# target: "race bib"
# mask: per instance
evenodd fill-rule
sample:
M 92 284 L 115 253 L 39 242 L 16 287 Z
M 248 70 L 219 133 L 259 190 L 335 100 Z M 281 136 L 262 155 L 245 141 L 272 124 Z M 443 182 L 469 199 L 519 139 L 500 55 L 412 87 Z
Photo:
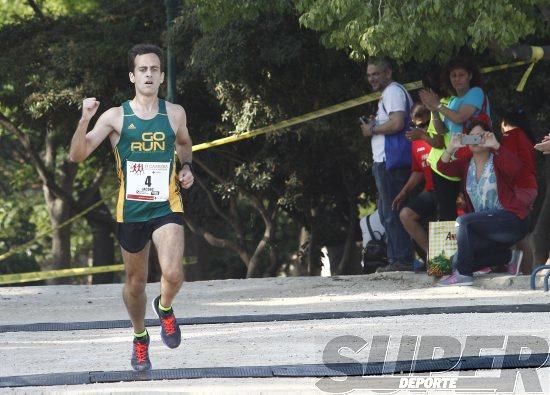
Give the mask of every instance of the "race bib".
M 170 162 L 137 162 L 127 161 L 127 172 L 126 170 L 127 179 L 126 200 L 159 202 L 168 200 L 169 192 L 169 178 Z

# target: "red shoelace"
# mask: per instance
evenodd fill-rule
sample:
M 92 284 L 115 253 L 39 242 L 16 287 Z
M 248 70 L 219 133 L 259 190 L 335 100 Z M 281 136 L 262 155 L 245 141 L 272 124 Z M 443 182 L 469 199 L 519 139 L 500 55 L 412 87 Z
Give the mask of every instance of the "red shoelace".
M 175 333 L 176 331 L 176 319 L 174 315 L 170 314 L 169 316 L 165 317 L 161 317 L 161 322 L 164 329 L 167 335 L 171 335 Z
M 135 342 L 134 345 L 135 352 L 137 360 L 137 361 L 141 363 L 146 361 L 148 357 L 148 345 L 147 343 Z

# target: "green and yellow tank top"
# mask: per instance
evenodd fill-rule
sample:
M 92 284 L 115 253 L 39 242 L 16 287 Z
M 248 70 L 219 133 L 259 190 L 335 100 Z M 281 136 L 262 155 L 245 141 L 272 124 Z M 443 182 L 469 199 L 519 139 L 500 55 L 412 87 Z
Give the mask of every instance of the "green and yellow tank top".
M 124 115 L 123 125 L 120 135 L 120 139 L 114 149 L 114 153 L 120 186 L 116 210 L 116 222 L 143 222 L 175 212 L 183 212 L 179 183 L 177 179 L 176 167 L 175 134 L 169 122 L 165 101 L 159 98 L 159 111 L 155 117 L 149 120 L 140 119 L 133 111 L 128 100 L 122 104 Z
M 459 177 L 448 176 L 440 172 L 437 168 L 437 163 L 444 152 L 446 147 L 449 145 L 451 137 L 451 133 L 447 132 L 444 136 L 444 148 L 440 149 L 433 147 L 432 148 L 427 159 L 432 171 L 436 173 L 442 177 L 452 181 L 460 181 Z M 427 129 L 427 133 L 432 137 L 437 134 L 437 132 L 433 123 L 433 119 L 431 119 L 429 125 Z M 439 101 L 444 105 L 447 106 L 451 98 L 443 98 Z M 443 116 L 439 113 L 440 118 Z

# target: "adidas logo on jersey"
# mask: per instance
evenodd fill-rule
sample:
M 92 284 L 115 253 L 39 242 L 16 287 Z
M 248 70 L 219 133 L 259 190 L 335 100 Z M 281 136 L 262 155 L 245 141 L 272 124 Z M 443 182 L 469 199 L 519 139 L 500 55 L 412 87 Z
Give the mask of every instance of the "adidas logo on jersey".
M 128 127 L 129 130 L 133 130 L 137 128 L 136 127 L 132 122 Z

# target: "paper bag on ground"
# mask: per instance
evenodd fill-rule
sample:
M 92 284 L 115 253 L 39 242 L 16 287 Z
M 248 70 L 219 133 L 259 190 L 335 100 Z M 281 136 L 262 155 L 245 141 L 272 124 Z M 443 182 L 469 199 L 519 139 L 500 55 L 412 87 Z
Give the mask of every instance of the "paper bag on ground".
M 441 221 L 437 222 L 429 222 L 429 245 L 427 271 L 429 275 L 438 276 L 442 276 L 446 274 L 450 274 L 452 270 L 451 260 L 451 256 L 455 254 L 457 249 L 456 233 L 457 229 L 456 221 Z

